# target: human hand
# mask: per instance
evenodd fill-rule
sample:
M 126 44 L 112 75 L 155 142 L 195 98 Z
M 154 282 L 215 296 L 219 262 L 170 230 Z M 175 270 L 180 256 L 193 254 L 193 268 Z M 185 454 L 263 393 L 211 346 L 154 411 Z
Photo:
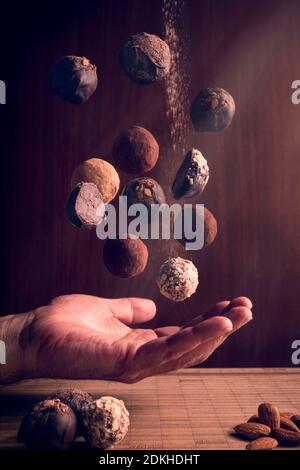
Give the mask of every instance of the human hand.
M 72 379 L 108 379 L 131 383 L 136 382 L 146 377 L 171 371 L 179 368 L 195 366 L 205 361 L 228 336 L 252 319 L 250 300 L 244 297 L 218 303 L 204 315 L 195 318 L 183 327 L 175 326 L 154 329 L 140 328 L 133 329 L 130 324 L 147 322 L 154 317 L 156 312 L 155 304 L 151 300 L 138 298 L 108 299 L 84 295 L 75 294 L 55 298 L 48 306 L 38 308 L 29 313 L 19 336 L 19 344 L 22 349 L 22 367 L 18 377 L 12 378 L 49 377 Z

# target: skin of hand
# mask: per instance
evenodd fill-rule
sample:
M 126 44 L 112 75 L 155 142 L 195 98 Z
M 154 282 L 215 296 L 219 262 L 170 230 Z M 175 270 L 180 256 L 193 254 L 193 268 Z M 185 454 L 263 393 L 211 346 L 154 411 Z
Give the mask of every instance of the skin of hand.
M 146 377 L 171 371 L 180 368 L 198 365 L 206 360 L 225 339 L 252 319 L 252 302 L 245 297 L 239 297 L 229 301 L 223 301 L 216 304 L 205 314 L 197 317 L 184 326 L 172 326 L 154 329 L 140 328 L 133 328 L 129 325 L 150 321 L 155 316 L 156 310 L 155 303 L 148 299 L 136 298 L 108 299 L 84 295 L 75 294 L 57 297 L 47 306 L 38 308 L 25 314 L 12 315 L 0 318 L 0 339 L 4 339 L 7 349 L 7 365 L 0 365 L 0 382 L 7 383 L 26 378 L 49 377 L 71 379 L 107 379 L 130 383 L 136 382 Z

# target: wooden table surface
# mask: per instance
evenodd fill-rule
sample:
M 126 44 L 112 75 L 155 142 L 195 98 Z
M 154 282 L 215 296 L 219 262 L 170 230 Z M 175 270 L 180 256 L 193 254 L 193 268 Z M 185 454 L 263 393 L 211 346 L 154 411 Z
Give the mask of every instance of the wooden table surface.
M 45 398 L 51 392 L 58 388 L 75 386 L 92 393 L 95 398 L 104 395 L 112 395 L 123 400 L 130 412 L 131 418 L 130 430 L 122 443 L 115 448 L 120 449 L 141 449 L 145 450 L 162 449 L 243 449 L 246 443 L 232 435 L 232 427 L 244 421 L 257 410 L 257 405 L 264 401 L 271 402 L 277 405 L 281 411 L 300 412 L 300 369 L 279 369 L 194 369 L 182 370 L 165 375 L 153 377 L 133 385 L 122 384 L 106 381 L 29 380 L 12 385 L 2 386 L 0 390 L 0 449 L 15 449 L 23 447 L 16 440 L 16 434 L 21 418 L 33 403 Z

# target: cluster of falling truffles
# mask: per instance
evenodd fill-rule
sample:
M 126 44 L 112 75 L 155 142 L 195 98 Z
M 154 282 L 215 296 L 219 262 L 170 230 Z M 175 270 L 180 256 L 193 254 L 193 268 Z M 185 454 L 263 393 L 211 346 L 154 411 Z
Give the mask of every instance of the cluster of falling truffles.
M 148 210 L 150 223 L 151 205 L 156 204 L 160 205 L 166 203 L 164 189 L 156 180 L 145 175 L 157 164 L 159 156 L 159 144 L 149 130 L 135 124 L 121 132 L 115 139 L 112 146 L 112 154 L 114 166 L 105 160 L 97 157 L 90 158 L 84 161 L 74 170 L 71 180 L 71 191 L 67 204 L 67 214 L 71 223 L 78 228 L 95 229 L 105 217 L 105 205 L 111 202 L 120 191 L 119 171 L 135 176 L 122 190 L 121 194 L 127 197 L 128 208 L 137 203 L 143 203 Z M 135 83 L 145 85 L 164 80 L 170 71 L 171 61 L 170 49 L 167 43 L 157 36 L 143 32 L 130 37 L 119 50 L 119 61 L 126 75 Z M 56 95 L 65 102 L 73 104 L 83 104 L 95 93 L 98 84 L 97 67 L 84 57 L 70 55 L 60 58 L 53 66 L 49 75 L 49 84 Z M 235 104 L 231 95 L 223 88 L 202 88 L 191 104 L 190 115 L 194 129 L 198 132 L 221 132 L 229 126 L 235 113 Z M 128 234 L 126 239 L 106 239 L 103 251 L 103 261 L 110 274 L 123 278 L 129 278 L 141 274 L 146 267 L 148 259 L 148 249 L 143 241 Z M 162 265 L 157 276 L 157 284 L 162 295 L 174 301 L 182 301 L 189 297 L 196 291 L 198 284 L 198 270 L 191 261 L 178 257 L 174 257 L 166 260 Z M 204 190 L 209 179 L 209 167 L 206 159 L 198 149 L 193 148 L 187 152 L 177 170 L 172 186 L 172 193 L 175 200 L 182 200 L 199 196 Z M 215 239 L 217 232 L 217 222 L 212 213 L 205 207 L 204 214 L 204 247 L 209 246 Z M 196 217 L 196 210 L 193 205 L 192 217 Z M 183 236 L 180 242 L 184 245 L 187 241 Z

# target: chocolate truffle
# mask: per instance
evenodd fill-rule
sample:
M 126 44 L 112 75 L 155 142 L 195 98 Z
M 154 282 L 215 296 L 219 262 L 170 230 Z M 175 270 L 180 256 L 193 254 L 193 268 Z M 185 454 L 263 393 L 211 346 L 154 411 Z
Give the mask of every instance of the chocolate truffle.
M 128 207 L 134 204 L 144 204 L 148 211 L 149 217 L 151 212 L 151 205 L 153 204 L 160 205 L 166 202 L 165 194 L 162 188 L 154 179 L 147 177 L 139 177 L 141 178 L 136 178 L 127 183 L 125 187 L 122 192 L 122 196 L 127 196 L 127 201 Z
M 103 219 L 105 211 L 105 207 L 100 193 L 97 187 L 94 183 L 79 183 L 73 190 L 70 195 L 67 204 L 67 214 L 69 219 L 72 224 L 80 228 L 84 227 L 90 229 L 95 228 Z
M 67 405 L 72 409 L 76 416 L 78 421 L 79 427 L 77 434 L 81 434 L 82 430 L 82 409 L 87 405 L 93 401 L 92 395 L 79 389 L 75 388 L 68 388 L 59 390 L 51 394 L 48 398 L 48 400 L 58 399 L 63 403 Z
M 171 258 L 164 262 L 161 267 L 157 279 L 157 283 L 160 290 L 161 294 L 170 299 L 177 302 L 182 301 L 194 294 L 198 285 L 198 273 L 197 269 L 191 261 L 183 259 L 180 257 L 174 257 L 176 258 Z
M 192 104 L 190 113 L 194 128 L 199 132 L 220 132 L 229 126 L 235 113 L 235 103 L 233 97 L 225 90 L 221 88 L 203 88 L 199 93 L 194 100 Z
M 120 64 L 129 78 L 139 84 L 149 84 L 162 79 L 167 75 L 170 69 L 171 61 L 170 49 L 167 43 L 157 36 L 143 32 L 130 37 L 124 44 L 119 53 Z
M 216 237 L 218 228 L 216 219 L 210 211 L 204 206 L 204 243 L 203 248 L 205 248 L 212 244 Z M 184 245 L 187 243 L 193 243 L 196 239 L 189 239 L 185 238 L 184 227 L 184 218 L 182 215 L 182 238 L 177 240 Z M 195 205 L 192 208 L 192 227 L 194 231 L 196 228 L 196 215 L 197 215 Z M 176 218 L 175 223 L 176 225 Z
M 113 147 L 113 152 L 112 152 L 115 164 L 124 172 L 132 174 L 141 174 L 150 171 L 155 165 L 157 161 L 159 153 L 159 147 L 157 142 L 151 133 L 143 127 L 137 126 L 132 126 L 121 132 L 115 140 Z
M 64 450 L 69 448 L 74 441 L 77 429 L 77 422 L 76 415 L 70 407 L 58 399 L 50 399 L 37 403 L 29 413 L 24 417 L 19 429 L 18 436 L 19 442 L 25 442 L 26 448 L 34 450 Z
M 97 187 L 102 197 L 104 204 L 109 203 L 116 195 L 119 189 L 120 181 L 118 173 L 110 163 L 100 158 L 93 158 L 86 160 L 77 167 L 73 173 L 71 181 L 71 188 L 73 189 L 78 183 L 85 182 L 94 183 Z
M 125 406 L 123 401 L 109 396 L 104 396 L 90 403 L 85 407 L 83 409 L 83 414 L 84 436 L 91 447 L 96 448 L 107 449 L 111 448 L 116 444 L 123 440 L 128 430 L 130 424 L 129 413 Z
M 59 58 L 52 67 L 49 74 L 49 83 L 51 88 L 57 96 L 67 103 L 76 104 L 80 104 L 86 102 L 95 91 L 98 83 L 97 72 L 96 66 L 91 63 L 87 58 L 70 55 Z
M 196 149 L 192 149 L 187 154 L 178 170 L 172 186 L 172 191 L 175 199 L 179 199 L 192 197 L 202 193 L 209 179 L 209 168 L 206 160 L 203 156 L 200 151 Z
M 106 267 L 111 274 L 123 278 L 130 278 L 138 275 L 142 273 L 147 265 L 148 257 L 148 249 L 142 240 L 137 238 L 132 238 L 128 235 L 128 239 L 107 239 L 104 246 L 103 253 L 103 260 Z

